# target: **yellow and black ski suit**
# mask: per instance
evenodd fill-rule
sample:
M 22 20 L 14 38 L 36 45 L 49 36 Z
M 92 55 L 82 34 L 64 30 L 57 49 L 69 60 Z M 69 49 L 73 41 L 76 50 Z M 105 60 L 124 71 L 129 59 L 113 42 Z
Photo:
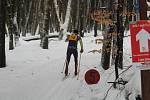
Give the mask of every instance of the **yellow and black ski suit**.
M 68 34 L 66 41 L 70 42 L 68 44 L 67 52 L 66 61 L 65 75 L 68 75 L 68 67 L 70 60 L 72 54 L 73 54 L 75 63 L 75 73 L 73 74 L 77 75 L 77 71 L 78 61 L 78 49 L 77 51 L 78 40 L 80 43 L 81 50 L 80 51 L 82 54 L 83 50 L 83 44 L 82 39 L 77 33 L 73 33 L 69 35 Z

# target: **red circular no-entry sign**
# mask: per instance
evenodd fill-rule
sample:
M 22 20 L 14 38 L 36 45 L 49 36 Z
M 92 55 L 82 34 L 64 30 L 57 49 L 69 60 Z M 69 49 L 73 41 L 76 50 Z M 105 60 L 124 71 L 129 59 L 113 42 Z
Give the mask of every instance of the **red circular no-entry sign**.
M 85 74 L 85 79 L 86 83 L 90 85 L 95 84 L 97 84 L 98 83 L 100 79 L 100 75 L 98 71 L 95 69 L 92 69 L 88 70 Z

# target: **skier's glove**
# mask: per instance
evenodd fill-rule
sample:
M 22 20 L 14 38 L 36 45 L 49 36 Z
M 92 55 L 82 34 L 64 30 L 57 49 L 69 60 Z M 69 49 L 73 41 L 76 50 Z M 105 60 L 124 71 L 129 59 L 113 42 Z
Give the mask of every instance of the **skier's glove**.
M 81 48 L 80 53 L 83 53 L 83 49 L 82 50 Z

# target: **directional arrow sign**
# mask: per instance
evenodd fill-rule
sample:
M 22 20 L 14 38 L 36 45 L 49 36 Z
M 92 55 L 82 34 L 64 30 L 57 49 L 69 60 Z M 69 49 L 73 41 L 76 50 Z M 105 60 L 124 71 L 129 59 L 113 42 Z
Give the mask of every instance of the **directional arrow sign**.
M 144 21 L 140 21 L 134 24 L 130 24 L 131 41 L 132 49 L 132 61 L 135 62 L 142 62 L 140 63 L 150 62 L 150 22 L 145 20 Z
M 144 29 L 142 28 L 138 34 L 137 32 L 136 39 L 138 41 L 139 41 L 140 52 L 142 53 L 143 52 L 149 52 L 148 40 L 150 40 L 150 36 L 149 32 L 148 32 Z

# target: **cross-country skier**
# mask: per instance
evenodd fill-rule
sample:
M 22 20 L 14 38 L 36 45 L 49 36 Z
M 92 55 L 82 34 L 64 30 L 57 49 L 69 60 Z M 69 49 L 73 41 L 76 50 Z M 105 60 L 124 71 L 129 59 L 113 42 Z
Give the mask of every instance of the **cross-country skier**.
M 72 32 L 71 34 L 67 36 L 66 41 L 67 42 L 68 40 L 68 45 L 67 52 L 66 61 L 65 76 L 69 75 L 68 74 L 68 67 L 70 60 L 72 54 L 73 54 L 75 63 L 75 70 L 74 75 L 77 75 L 78 59 L 78 52 L 77 48 L 78 40 L 80 42 L 80 46 L 81 48 L 80 53 L 83 53 L 83 44 L 82 39 L 78 33 L 78 30 L 73 30 L 73 34 Z

